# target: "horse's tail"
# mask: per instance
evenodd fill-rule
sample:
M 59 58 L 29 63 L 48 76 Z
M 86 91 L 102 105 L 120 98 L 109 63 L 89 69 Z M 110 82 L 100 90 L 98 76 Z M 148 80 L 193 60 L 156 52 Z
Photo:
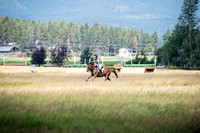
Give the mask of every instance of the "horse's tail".
M 118 78 L 117 71 L 116 73 L 115 69 L 111 69 L 111 73 L 112 71 L 115 75 L 117 79 Z

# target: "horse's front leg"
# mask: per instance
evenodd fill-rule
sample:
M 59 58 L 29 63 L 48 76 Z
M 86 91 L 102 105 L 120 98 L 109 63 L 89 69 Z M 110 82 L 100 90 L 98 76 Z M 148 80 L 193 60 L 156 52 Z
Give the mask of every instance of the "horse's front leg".
M 92 73 L 86 80 L 85 82 L 87 82 L 89 79 L 90 78 L 92 77 Z
M 92 81 L 97 77 L 98 73 L 94 75 Z

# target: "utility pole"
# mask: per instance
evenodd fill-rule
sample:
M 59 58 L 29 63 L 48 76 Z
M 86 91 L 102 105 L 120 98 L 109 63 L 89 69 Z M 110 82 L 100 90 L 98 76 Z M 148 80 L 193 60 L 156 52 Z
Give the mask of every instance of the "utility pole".
M 67 43 L 68 44 L 67 49 L 67 57 L 69 57 L 69 46 L 70 48 L 69 43 L 69 37 Z
M 73 53 L 75 53 L 75 43 L 73 43 Z

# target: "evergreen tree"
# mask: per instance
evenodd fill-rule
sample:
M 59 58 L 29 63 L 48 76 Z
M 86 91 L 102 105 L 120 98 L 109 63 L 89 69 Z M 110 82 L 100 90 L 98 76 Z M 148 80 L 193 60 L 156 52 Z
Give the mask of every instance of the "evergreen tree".
M 70 41 L 72 44 L 76 43 L 76 32 L 77 28 L 76 30 L 77 26 L 75 23 L 71 22 L 68 26 L 68 36 L 70 40 Z
M 125 29 L 123 29 L 122 34 L 121 42 L 124 47 L 128 48 L 129 47 L 129 43 L 127 42 L 129 42 L 129 38 L 128 31 Z
M 152 46 L 154 50 L 158 49 L 158 36 L 156 31 L 152 34 L 151 39 L 152 37 Z
M 102 48 L 103 52 L 107 52 L 109 47 L 110 42 L 108 29 L 107 26 L 108 25 L 105 25 L 101 27 L 102 31 Z
M 123 47 L 123 44 L 121 43 L 122 33 L 122 29 L 120 28 L 115 28 L 114 33 L 114 39 L 113 37 L 114 40 L 110 40 L 110 43 L 112 41 L 113 42 L 114 41 L 114 45 L 116 45 L 121 48 Z M 113 45 L 112 44 L 112 46 L 113 46 Z
M 196 12 L 197 14 L 199 0 L 184 0 L 183 6 L 182 6 L 181 10 L 182 12 L 179 17 L 179 24 L 181 27 L 183 32 L 182 33 L 182 37 L 184 38 L 183 43 L 183 45 L 185 52 L 189 51 L 189 54 L 187 56 L 187 65 L 189 65 L 191 69 L 194 65 L 196 61 L 195 57 L 194 59 L 194 54 L 197 47 L 196 42 L 196 38 L 198 38 L 199 33 L 198 28 L 200 20 L 197 15 Z
M 48 41 L 46 42 L 52 46 L 54 45 L 55 47 L 55 43 L 54 39 L 55 41 L 54 36 L 55 38 L 54 33 L 54 23 L 52 21 L 51 19 L 48 24 L 47 31 L 47 35 Z
M 48 43 L 49 37 L 48 39 L 47 25 L 44 23 L 42 23 L 40 27 L 40 33 L 39 40 L 41 41 L 42 45 L 50 45 Z
M 87 47 L 82 51 L 82 53 L 80 57 L 80 63 L 83 64 L 85 63 L 85 59 L 86 60 L 86 64 L 89 63 L 89 59 L 91 58 L 92 54 L 90 51 L 90 49 L 91 48 Z
M 102 40 L 101 41 L 102 37 L 102 32 L 99 24 L 97 23 L 95 23 L 91 29 L 90 32 L 91 35 L 90 38 L 91 36 L 90 41 L 91 39 L 90 44 L 92 44 L 93 46 L 97 46 L 97 48 L 99 48 Z M 98 49 L 95 50 L 98 51 Z
M 170 30 L 168 28 L 167 32 L 163 35 L 163 43 L 166 44 L 170 36 Z
M 109 36 L 110 42 L 110 46 L 116 45 L 115 38 L 115 32 L 114 34 L 115 31 L 113 27 L 111 26 L 110 25 L 109 32 Z M 118 44 L 120 45 L 119 41 Z
M 184 0 L 184 2 L 182 8 L 182 12 L 179 17 L 179 23 L 177 24 L 169 37 L 165 36 L 162 36 L 166 38 L 163 38 L 165 42 L 164 46 L 162 48 L 161 57 L 165 64 L 172 64 L 180 66 L 184 68 L 186 68 L 190 67 L 190 69 L 192 69 L 200 66 L 199 58 L 200 60 L 200 54 L 196 54 L 200 52 L 199 47 L 199 38 L 200 34 L 199 27 L 199 19 L 196 14 L 196 12 L 198 9 L 198 5 L 199 1 L 197 0 Z
M 82 47 L 85 43 L 86 41 L 86 35 L 85 28 L 82 24 L 80 28 L 80 35 L 81 33 L 80 39 L 80 43 Z
M 153 48 L 154 49 L 150 43 L 149 44 L 148 43 L 144 49 L 144 53 L 147 54 L 148 52 L 148 54 L 153 52 Z
M 85 23 L 85 30 L 84 28 L 85 34 L 85 38 L 84 43 L 86 46 L 89 45 L 89 32 L 90 28 L 88 24 L 89 23 Z
M 2 17 L 0 21 L 0 36 L 1 44 L 5 44 L 9 42 L 9 18 L 7 17 Z

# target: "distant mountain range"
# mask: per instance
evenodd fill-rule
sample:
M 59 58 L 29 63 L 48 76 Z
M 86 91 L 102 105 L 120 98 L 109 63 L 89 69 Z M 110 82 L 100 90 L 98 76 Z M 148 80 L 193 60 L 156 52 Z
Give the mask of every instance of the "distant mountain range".
M 16 19 L 22 19 L 39 21 L 48 23 L 50 19 L 51 20 L 56 21 L 74 22 L 78 24 L 82 24 L 89 23 L 90 26 L 95 23 L 111 25 L 111 26 L 116 27 L 129 28 L 142 29 L 146 32 L 153 33 L 151 32 L 157 31 L 158 35 L 161 36 L 169 29 L 173 29 L 174 26 L 177 22 L 177 18 L 181 12 L 181 7 L 183 3 L 183 0 L 0 0 L 0 17 L 7 16 L 11 18 L 12 17 Z M 197 12 L 200 14 L 200 11 Z

